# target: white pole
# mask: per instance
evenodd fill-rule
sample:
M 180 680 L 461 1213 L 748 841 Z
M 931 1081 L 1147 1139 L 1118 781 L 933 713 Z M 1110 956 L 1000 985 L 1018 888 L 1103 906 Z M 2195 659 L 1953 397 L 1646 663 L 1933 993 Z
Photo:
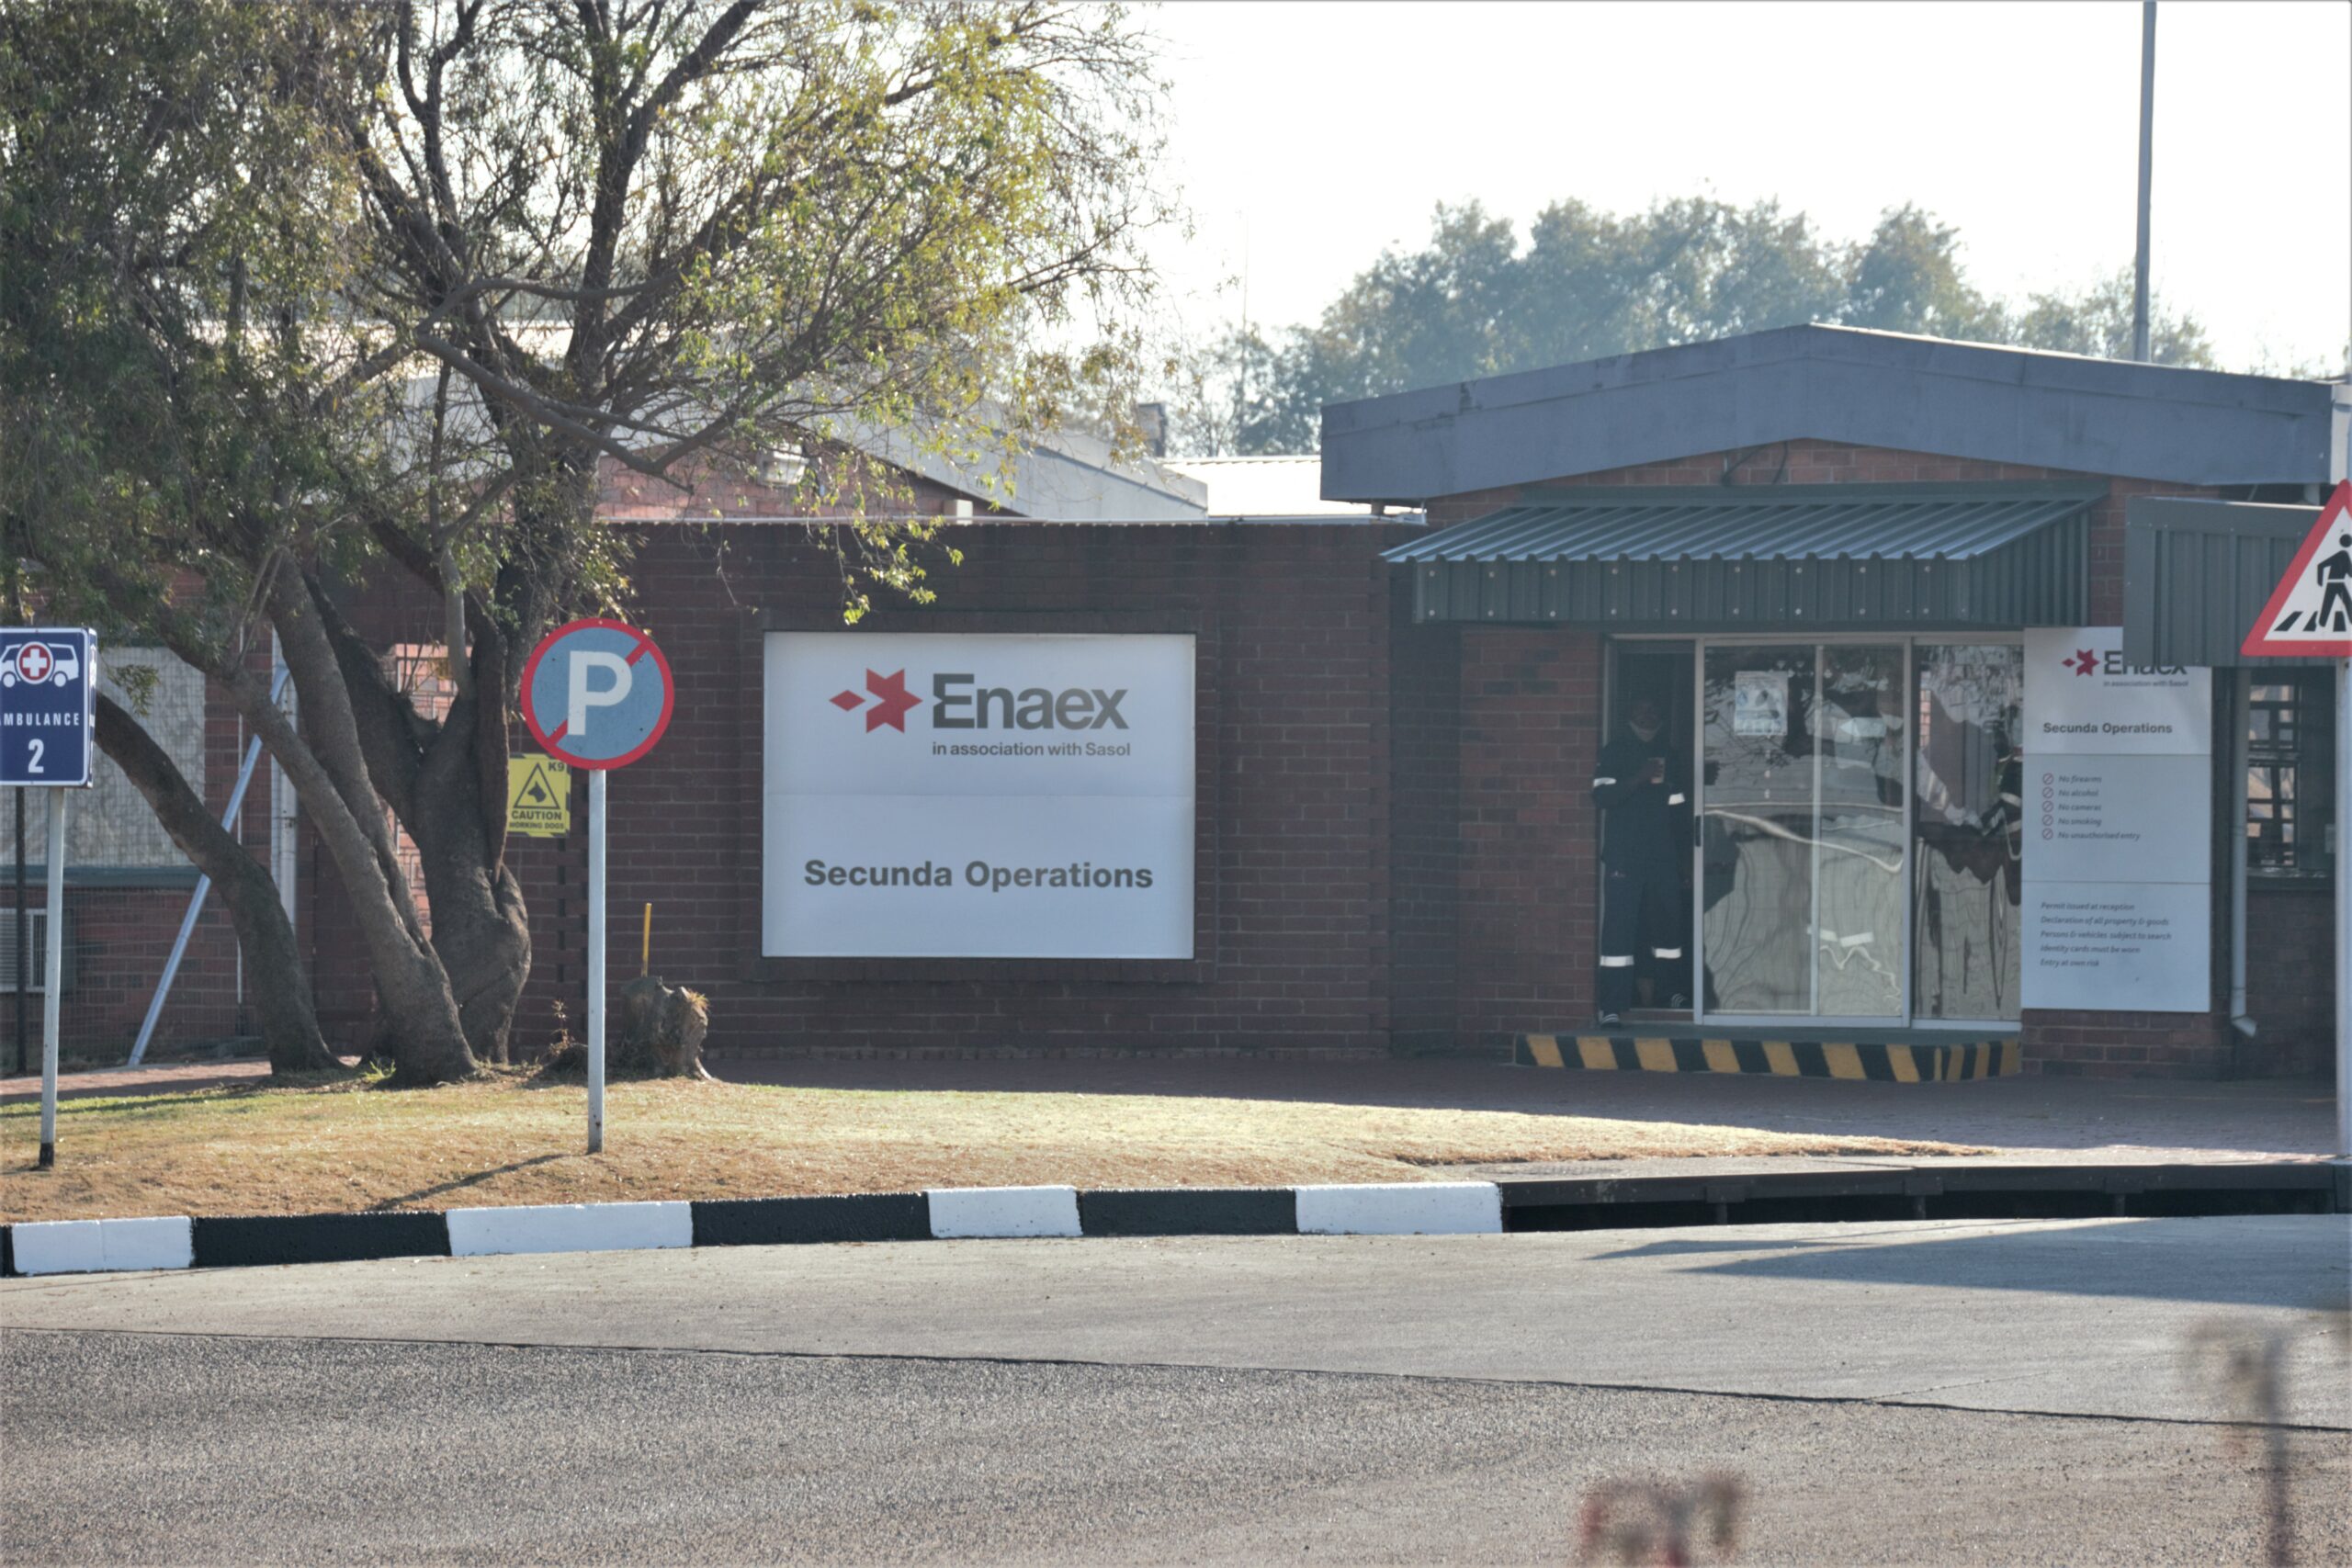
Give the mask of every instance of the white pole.
M 55 1164 L 56 1126 L 64 925 L 63 900 L 67 810 L 72 796 L 65 789 L 50 789 L 47 858 L 46 936 L 44 967 L 42 1079 L 38 1165 L 44 1169 Z
M 604 1142 L 605 1061 L 606 918 L 606 840 L 608 770 L 595 769 L 589 773 L 589 850 L 587 978 L 588 1125 L 587 1153 L 601 1153 Z
M 2352 847 L 2352 659 L 2337 663 L 2335 857 L 2336 1155 L 2352 1158 L 2352 869 L 2346 866 L 2347 852 Z
M 208 899 L 211 884 L 209 876 L 200 876 L 136 1039 L 127 1065 L 141 1065 L 196 926 Z M 242 767 L 222 818 L 222 827 L 236 834 L 239 816 L 264 745 L 257 735 L 248 743 Z M 283 665 L 276 677 L 271 697 L 276 701 L 288 675 Z

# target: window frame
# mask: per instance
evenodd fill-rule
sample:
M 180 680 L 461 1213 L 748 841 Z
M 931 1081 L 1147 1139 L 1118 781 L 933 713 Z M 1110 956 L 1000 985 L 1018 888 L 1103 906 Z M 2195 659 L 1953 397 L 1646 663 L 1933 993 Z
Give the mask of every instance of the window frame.
M 2280 886 L 2329 881 L 2339 850 L 2335 839 L 2335 696 L 2333 671 L 2276 670 L 2259 671 L 2246 683 L 2247 700 L 2238 721 L 2245 731 L 2246 806 L 2237 829 L 2246 839 L 2246 874 L 2250 886 Z M 2256 716 L 2267 716 L 2267 734 L 2256 734 Z

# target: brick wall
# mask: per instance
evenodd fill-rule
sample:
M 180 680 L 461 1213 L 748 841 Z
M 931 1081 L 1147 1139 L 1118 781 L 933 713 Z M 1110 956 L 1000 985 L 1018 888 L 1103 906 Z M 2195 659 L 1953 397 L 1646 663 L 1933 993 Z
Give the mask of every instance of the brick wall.
M 1464 629 L 1461 682 L 1461 816 L 1459 1033 L 1464 1046 L 1490 1048 L 1520 1032 L 1572 1028 L 1590 1018 L 1597 936 L 1597 843 L 1590 783 L 1600 739 L 1601 639 L 1596 633 L 1544 627 L 1474 627 Z
M 1456 626 L 1411 625 L 1409 583 L 1393 583 L 1389 688 L 1391 808 L 1390 853 L 1390 997 L 1393 1044 L 1405 1053 L 1453 1049 L 1457 1043 L 1460 884 L 1464 836 L 1461 806 L 1462 636 Z
M 61 1055 L 71 1059 L 108 1066 L 127 1059 L 192 893 L 192 886 L 129 887 L 96 885 L 68 877 L 66 983 L 60 1011 Z M 241 1004 L 237 946 L 231 922 L 217 900 L 209 900 L 192 939 L 150 1050 L 155 1055 L 245 1034 L 254 1028 L 251 1007 Z M 0 1072 L 15 1073 L 17 1060 L 14 989 L 0 989 Z M 36 989 L 28 997 L 25 1057 L 32 1070 L 39 1070 L 43 998 Z M 45 908 L 45 887 L 36 875 L 28 891 L 28 911 Z M 0 871 L 0 904 L 14 908 L 13 878 Z M 45 959 L 37 940 L 29 951 L 30 973 L 37 983 Z
M 671 730 L 648 760 L 615 773 L 611 789 L 611 973 L 616 986 L 635 975 L 640 906 L 652 902 L 654 969 L 711 997 L 714 1052 L 1181 1049 L 1369 1054 L 1389 1046 L 1389 628 L 1393 589 L 1376 554 L 1399 530 L 1352 525 L 1254 527 L 972 525 L 954 531 L 964 564 L 933 563 L 933 607 L 879 609 L 860 625 L 877 631 L 1191 630 L 1198 639 L 1198 955 L 1193 963 L 763 960 L 760 953 L 763 637 L 765 630 L 839 627 L 838 573 L 803 527 L 746 525 L 645 529 L 633 570 L 635 616 L 660 642 L 680 690 Z M 514 840 L 514 863 L 530 907 L 536 960 L 516 1040 L 527 1051 L 547 1040 L 559 1000 L 579 1021 L 584 840 Z M 365 965 L 336 898 L 317 901 L 321 1007 L 351 1032 L 362 1029 L 370 1005 Z M 430 622 L 431 605 L 384 591 L 362 605 L 366 635 L 387 641 Z
M 2334 958 L 2335 940 L 2333 889 L 2325 883 L 2265 885 L 2257 879 L 2248 889 L 2247 1005 L 2259 1028 L 2255 1041 L 2235 1043 L 2234 1068 L 2246 1077 L 2325 1075 L 2330 1071 L 2335 1026 Z

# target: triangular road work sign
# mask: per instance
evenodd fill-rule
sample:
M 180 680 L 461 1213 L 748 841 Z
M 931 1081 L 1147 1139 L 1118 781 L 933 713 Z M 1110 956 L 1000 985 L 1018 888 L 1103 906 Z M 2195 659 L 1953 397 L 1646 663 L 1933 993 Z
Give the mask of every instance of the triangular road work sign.
M 2352 479 L 2338 485 L 2242 645 L 2242 655 L 2249 657 L 2352 657 Z

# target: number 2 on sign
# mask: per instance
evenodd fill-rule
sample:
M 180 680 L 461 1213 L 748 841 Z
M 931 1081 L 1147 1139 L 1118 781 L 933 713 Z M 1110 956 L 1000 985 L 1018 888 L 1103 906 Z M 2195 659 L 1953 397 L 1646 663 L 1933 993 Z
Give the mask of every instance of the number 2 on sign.
M 40 773 L 43 772 L 42 760 L 45 750 L 45 741 L 39 738 L 30 738 L 29 742 L 31 750 L 30 760 L 28 771 L 32 773 Z

